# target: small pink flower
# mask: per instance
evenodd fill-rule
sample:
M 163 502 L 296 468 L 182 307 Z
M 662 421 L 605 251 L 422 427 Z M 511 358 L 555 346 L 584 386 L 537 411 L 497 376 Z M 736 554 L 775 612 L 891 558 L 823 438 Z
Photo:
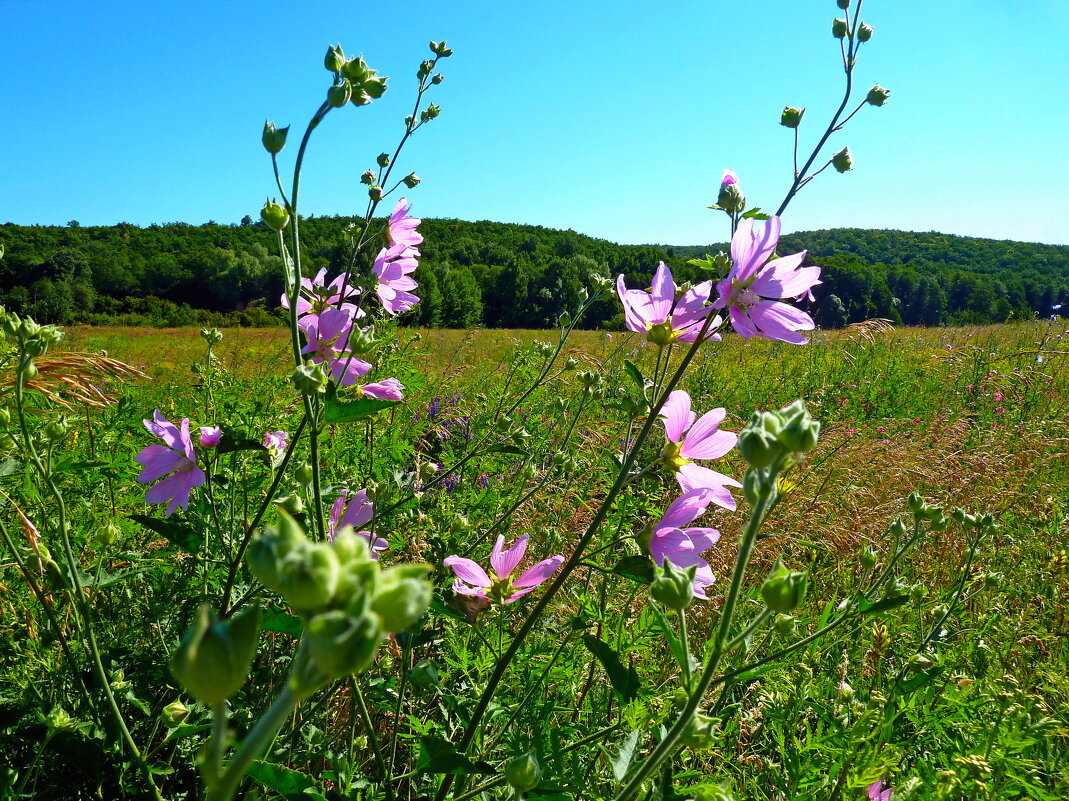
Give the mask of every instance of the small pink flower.
M 352 385 L 358 377 L 368 372 L 372 368 L 369 363 L 353 356 L 347 348 L 347 342 L 350 335 L 353 317 L 350 311 L 334 308 L 328 308 L 309 325 L 303 329 L 308 342 L 301 354 L 310 355 L 310 361 L 314 364 L 325 363 L 333 379 L 342 387 Z
M 726 487 L 742 487 L 741 483 L 725 475 L 693 463 L 693 460 L 710 460 L 722 457 L 735 447 L 738 438 L 735 433 L 717 430 L 726 415 L 726 409 L 722 407 L 711 410 L 698 419 L 692 410 L 689 394 L 682 390 L 674 390 L 660 411 L 665 428 L 667 442 L 661 453 L 662 460 L 673 470 L 676 479 L 684 491 L 700 488 L 709 489 L 711 501 L 729 510 L 734 510 L 737 504 Z
M 656 268 L 650 292 L 626 288 L 623 274 L 618 275 L 617 290 L 623 307 L 627 329 L 636 332 L 646 334 L 648 341 L 661 346 L 674 342 L 691 343 L 696 340 L 706 318 L 714 309 L 707 305 L 712 288 L 712 281 L 703 282 L 685 292 L 677 301 L 676 289 L 671 271 L 662 261 Z M 712 331 L 722 323 L 718 316 L 709 324 Z M 720 341 L 719 335 L 713 334 L 706 337 L 711 341 Z
M 564 561 L 564 557 L 560 555 L 538 562 L 515 579 L 511 578 L 525 553 L 529 535 L 522 535 L 509 550 L 504 550 L 504 536 L 499 534 L 489 560 L 494 576 L 488 575 L 484 569 L 472 560 L 455 555 L 448 556 L 443 562 L 444 566 L 452 568 L 457 577 L 453 585 L 454 592 L 463 595 L 486 597 L 496 602 L 505 604 L 510 603 L 529 593 L 552 576 Z
M 387 234 L 391 245 L 400 245 L 412 249 L 416 255 L 420 255 L 416 247 L 423 241 L 423 237 L 415 230 L 422 221 L 418 218 L 407 215 L 411 207 L 406 198 L 400 198 L 395 206 L 388 223 Z
M 808 341 L 800 332 L 815 329 L 815 323 L 809 315 L 794 307 L 770 298 L 786 299 L 809 295 L 812 287 L 819 284 L 820 267 L 801 267 L 807 251 L 768 261 L 778 243 L 781 227 L 779 217 L 774 216 L 757 232 L 753 218 L 741 221 L 731 243 L 732 267 L 728 276 L 717 285 L 719 297 L 713 305 L 718 309 L 727 308 L 732 325 L 738 334 L 746 339 L 756 336 L 802 345 Z
M 367 490 L 361 490 L 350 495 L 347 490 L 342 489 L 332 506 L 328 529 L 329 540 L 333 542 L 338 533 L 346 527 L 359 529 L 372 519 L 375 505 L 367 499 Z M 388 541 L 366 530 L 357 530 L 356 534 L 367 541 L 372 558 L 378 560 L 380 552 L 389 548 Z
M 389 378 L 382 381 L 362 386 L 357 389 L 364 395 L 375 399 L 399 401 L 403 399 L 402 391 L 405 387 L 395 378 Z
M 302 328 L 309 326 L 317 320 L 318 316 L 329 308 L 335 307 L 345 311 L 349 311 L 354 319 L 364 316 L 364 312 L 354 304 L 347 301 L 358 297 L 359 292 L 347 279 L 347 274 L 340 274 L 327 285 L 326 280 L 326 269 L 322 268 L 313 279 L 302 278 L 297 304 L 297 310 Z M 281 297 L 281 305 L 285 310 L 290 310 L 290 296 L 284 292 Z M 344 298 L 341 296 L 344 286 Z
M 656 564 L 660 567 L 666 559 L 678 568 L 697 566 L 694 583 L 694 596 L 706 600 L 705 588 L 715 582 L 715 577 L 707 561 L 701 558 L 701 554 L 713 546 L 720 539 L 720 532 L 711 528 L 685 527 L 706 512 L 709 503 L 715 501 L 712 491 L 705 488 L 697 488 L 686 492 L 670 504 L 660 521 L 654 525 L 647 547 Z
M 285 451 L 288 443 L 288 433 L 284 431 L 279 430 L 272 432 L 266 432 L 264 439 L 263 446 L 273 453 L 278 454 Z
M 890 801 L 892 794 L 892 788 L 884 789 L 884 780 L 881 778 L 867 787 L 867 797 L 872 801 Z
M 159 483 L 149 489 L 146 495 L 146 503 L 168 503 L 164 515 L 169 517 L 179 507 L 187 510 L 191 490 L 204 484 L 206 480 L 205 474 L 197 465 L 189 430 L 189 418 L 183 418 L 180 429 L 163 417 L 159 410 L 154 410 L 153 421 L 143 420 L 146 430 L 162 439 L 165 445 L 149 445 L 134 458 L 144 468 L 137 478 L 137 482 L 148 483 L 164 478 Z
M 217 446 L 221 440 L 222 436 L 221 428 L 217 426 L 211 427 L 203 425 L 200 429 L 199 444 L 205 448 L 211 448 Z

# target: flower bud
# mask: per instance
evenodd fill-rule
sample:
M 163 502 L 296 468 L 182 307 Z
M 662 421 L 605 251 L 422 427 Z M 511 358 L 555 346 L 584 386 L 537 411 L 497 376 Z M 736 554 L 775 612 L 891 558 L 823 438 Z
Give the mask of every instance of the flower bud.
M 920 604 L 928 594 L 928 588 L 922 583 L 918 582 L 910 588 L 910 592 L 911 600 L 916 604 Z
M 896 518 L 891 524 L 889 528 L 889 533 L 895 537 L 896 539 L 905 536 L 907 532 L 907 528 L 905 522 L 900 518 Z
M 867 92 L 866 100 L 870 105 L 877 106 L 883 106 L 889 97 L 890 90 L 882 87 L 877 83 Z
M 444 78 L 442 73 L 437 73 L 432 77 L 431 82 L 433 85 L 437 85 L 441 84 Z
M 848 30 L 848 23 L 846 19 L 837 18 L 833 20 L 832 33 L 835 38 L 841 39 L 847 36 Z
M 762 585 L 761 593 L 766 605 L 774 612 L 788 613 L 794 610 L 804 598 L 808 582 L 807 574 L 789 570 L 777 559 L 771 574 Z
M 431 568 L 427 565 L 417 564 L 406 564 L 392 567 L 383 572 L 379 584 L 379 588 L 371 602 L 371 610 L 378 614 L 386 631 L 395 634 L 409 629 L 415 625 L 427 610 L 432 599 L 433 589 L 426 577 Z
M 812 418 L 802 401 L 797 401 L 781 411 L 780 415 L 784 420 L 784 424 L 778 435 L 779 442 L 788 450 L 794 453 L 803 453 L 809 451 L 816 445 L 819 435 L 820 423 Z
M 777 614 L 773 624 L 776 632 L 782 636 L 789 636 L 795 633 L 797 626 L 796 618 L 787 614 Z
M 728 783 L 709 784 L 704 783 L 688 788 L 688 795 L 692 797 L 694 801 L 736 801 L 736 797 Z
M 839 173 L 843 173 L 852 169 L 853 162 L 851 153 L 849 147 L 845 147 L 834 155 L 831 160 L 832 164 Z
M 214 706 L 221 703 L 234 694 L 244 683 L 257 648 L 259 617 L 259 609 L 253 606 L 228 621 L 216 621 L 214 614 L 208 604 L 202 604 L 193 624 L 185 634 L 171 661 L 171 672 L 188 693 L 206 705 Z
M 350 102 L 355 106 L 359 106 L 366 105 L 372 102 L 372 98 L 364 86 L 353 84 L 350 97 Z
M 919 515 L 926 506 L 926 503 L 923 497 L 917 492 L 912 492 L 907 498 L 907 508 L 915 515 Z
M 346 79 L 342 79 L 342 81 L 333 85 L 328 89 L 327 96 L 327 101 L 330 106 L 334 108 L 340 108 L 346 105 L 350 101 L 352 92 L 352 84 Z
M 679 611 L 687 609 L 693 602 L 694 583 L 697 565 L 693 565 L 687 568 L 678 568 L 666 558 L 662 567 L 656 570 L 656 576 L 650 587 L 650 596 L 668 609 Z
M 381 168 L 386 168 L 390 163 L 390 157 L 388 153 L 383 152 L 378 155 L 376 159 L 376 164 Z
M 432 662 L 428 660 L 419 660 L 408 672 L 408 676 L 410 683 L 418 689 L 428 692 L 434 690 L 439 684 L 439 679 L 437 671 Z
M 866 42 L 870 40 L 873 32 L 873 27 L 863 22 L 858 26 L 857 37 L 860 42 Z
M 279 510 L 279 524 L 267 526 L 263 534 L 253 540 L 249 549 L 248 560 L 249 566 L 255 578 L 270 589 L 278 591 L 280 562 L 295 548 L 308 542 L 305 532 L 296 519 L 284 510 Z
M 720 719 L 709 717 L 697 712 L 688 723 L 681 736 L 679 742 L 683 745 L 695 749 L 706 749 L 714 747 L 720 738 Z
M 848 8 L 850 4 L 850 0 L 837 0 L 837 5 L 839 8 L 844 10 Z
M 737 182 L 729 183 L 725 182 L 721 186 L 718 194 L 717 205 L 730 214 L 742 212 L 745 208 L 745 197 L 740 188 Z
M 404 177 L 403 181 L 407 188 L 414 188 L 422 181 L 416 173 L 413 172 Z
M 338 74 L 342 69 L 346 60 L 340 44 L 338 45 L 329 45 L 324 60 L 324 65 L 327 70 Z
M 200 331 L 200 336 L 206 341 L 208 345 L 213 346 L 219 343 L 223 338 L 223 333 L 217 328 L 202 328 Z
M 371 614 L 351 615 L 341 610 L 332 610 L 315 616 L 308 621 L 305 628 L 310 655 L 318 667 L 332 678 L 338 678 L 361 671 L 370 663 L 384 635 L 379 619 Z
M 341 65 L 341 72 L 355 87 L 360 86 L 373 77 L 374 71 L 369 68 L 361 55 L 347 60 Z
M 381 201 L 383 196 L 383 192 L 381 186 L 374 185 L 368 188 L 368 192 L 369 198 L 373 201 Z
M 446 58 L 452 55 L 453 51 L 447 47 L 446 41 L 438 42 L 431 41 L 430 46 L 431 51 L 440 58 Z
M 303 513 L 305 508 L 304 502 L 299 495 L 292 493 L 284 493 L 277 496 L 274 502 L 276 508 L 282 510 L 295 517 Z
M 97 531 L 97 538 L 100 543 L 105 546 L 113 545 L 120 537 L 122 532 L 111 520 Z
M 780 124 L 785 127 L 793 129 L 798 127 L 805 112 L 805 108 L 798 108 L 786 106 L 781 113 L 781 117 Z
M 179 700 L 177 699 L 164 707 L 161 713 L 161 721 L 166 728 L 175 728 L 179 726 L 189 714 L 190 710 Z
M 312 465 L 306 461 L 298 466 L 295 472 L 295 477 L 298 482 L 303 485 L 307 485 L 311 483 L 314 475 Z
M 265 121 L 262 137 L 262 142 L 265 149 L 272 154 L 277 154 L 284 148 L 289 128 L 289 126 L 277 129 L 274 123 L 269 121 Z
M 946 517 L 941 515 L 930 521 L 929 525 L 932 531 L 944 531 L 947 529 L 949 521 Z
M 421 79 L 424 78 L 430 74 L 434 67 L 434 60 L 425 60 L 421 63 L 417 73 L 417 78 Z
M 279 561 L 277 591 L 297 612 L 311 612 L 325 607 L 334 595 L 340 580 L 340 564 L 336 553 L 328 543 L 322 542 L 315 543 L 307 541 L 296 546 Z
M 437 118 L 440 114 L 440 108 L 435 104 L 429 104 L 426 110 L 421 113 L 421 120 L 425 122 L 429 120 Z
M 755 428 L 751 422 L 751 425 L 739 433 L 737 448 L 740 456 L 755 468 L 763 468 L 768 467 L 784 456 L 784 448 L 775 435 L 771 434 L 762 428 Z
M 517 793 L 522 794 L 536 787 L 540 781 L 541 771 L 535 752 L 532 750 L 514 759 L 505 767 L 504 774 L 508 783 Z
M 362 174 L 360 178 L 360 182 L 366 185 L 370 186 L 374 185 L 377 177 L 375 172 L 369 169 Z
M 878 561 L 878 553 L 872 545 L 867 544 L 861 551 L 859 555 L 859 561 L 862 567 L 866 571 L 871 571 L 876 565 Z
M 311 395 L 325 393 L 328 383 L 328 379 L 321 364 L 306 364 L 296 368 L 290 376 L 295 386 L 302 394 Z
M 261 217 L 267 225 L 277 232 L 284 230 L 288 224 L 290 216 L 289 212 L 274 200 L 268 200 L 261 211 Z

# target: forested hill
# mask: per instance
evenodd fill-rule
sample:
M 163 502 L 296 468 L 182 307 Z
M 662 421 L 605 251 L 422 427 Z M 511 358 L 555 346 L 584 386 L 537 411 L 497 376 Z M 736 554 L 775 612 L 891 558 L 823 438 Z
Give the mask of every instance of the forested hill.
M 283 283 L 274 233 L 248 216 L 238 225 L 201 224 L 86 226 L 0 226 L 0 304 L 43 321 L 169 325 L 194 324 L 274 325 L 280 318 L 275 311 Z M 781 241 L 781 254 L 808 248 L 810 261 L 824 268 L 812 312 L 824 328 L 879 316 L 911 324 L 968 324 L 1049 315 L 1062 303 L 1069 311 L 1069 246 L 1055 246 L 927 233 L 850 229 L 834 229 L 785 235 Z M 425 237 L 422 263 L 416 274 L 423 302 L 404 318 L 411 324 L 454 327 L 543 327 L 574 306 L 580 290 L 596 276 L 624 273 L 630 287 L 648 286 L 658 260 L 669 262 L 678 282 L 715 277 L 686 261 L 727 246 L 624 246 L 567 231 L 517 224 L 426 219 L 420 229 Z M 349 217 L 302 219 L 303 261 L 309 272 L 340 269 L 349 256 Z M 585 322 L 589 326 L 620 326 L 618 304 L 610 297 L 593 309 Z M 361 260 L 360 269 L 368 269 L 371 252 Z

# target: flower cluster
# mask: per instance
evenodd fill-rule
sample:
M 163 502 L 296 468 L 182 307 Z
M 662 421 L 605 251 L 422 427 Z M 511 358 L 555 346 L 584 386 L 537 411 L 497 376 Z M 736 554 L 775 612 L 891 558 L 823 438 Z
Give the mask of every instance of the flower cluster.
M 422 220 L 407 215 L 411 205 L 402 197 L 396 205 L 389 221 L 386 233 L 389 245 L 380 250 L 374 262 L 373 272 L 377 280 L 376 294 L 384 308 L 393 315 L 411 309 L 420 299 L 411 292 L 419 285 L 410 275 L 416 270 L 420 253 L 417 247 L 424 239 L 415 229 Z

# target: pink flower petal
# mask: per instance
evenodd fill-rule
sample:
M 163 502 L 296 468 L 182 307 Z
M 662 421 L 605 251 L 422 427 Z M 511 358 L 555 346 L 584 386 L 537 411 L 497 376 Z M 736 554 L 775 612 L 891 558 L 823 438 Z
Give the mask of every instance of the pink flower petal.
M 557 555 L 537 563 L 524 572 L 513 582 L 513 586 L 517 588 L 534 587 L 549 579 L 559 568 L 564 561 L 563 555 Z
M 670 528 L 680 528 L 689 524 L 702 515 L 706 510 L 711 499 L 707 488 L 700 487 L 683 493 L 670 504 L 655 529 Z
M 708 460 L 720 458 L 733 448 L 738 437 L 732 432 L 721 432 L 716 429 L 726 416 L 726 408 L 720 407 L 706 413 L 693 424 L 687 432 L 680 454 L 684 458 L 696 460 Z
M 483 589 L 491 587 L 491 580 L 482 567 L 473 561 L 456 555 L 448 556 L 443 562 L 443 565 L 452 569 L 458 578 L 475 586 Z M 465 593 L 469 594 L 485 594 L 483 593 Z
M 682 390 L 674 390 L 663 405 L 659 415 L 664 422 L 667 440 L 674 443 L 679 443 L 692 420 L 691 405 L 689 394 Z
M 513 546 L 507 550 L 503 550 L 504 546 L 504 538 L 501 534 L 497 538 L 490 557 L 490 565 L 499 579 L 505 579 L 512 574 L 522 559 L 525 553 L 529 536 L 525 534 L 519 538 Z

